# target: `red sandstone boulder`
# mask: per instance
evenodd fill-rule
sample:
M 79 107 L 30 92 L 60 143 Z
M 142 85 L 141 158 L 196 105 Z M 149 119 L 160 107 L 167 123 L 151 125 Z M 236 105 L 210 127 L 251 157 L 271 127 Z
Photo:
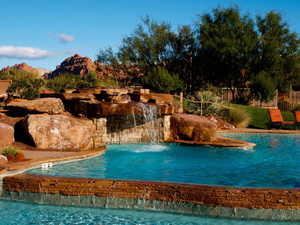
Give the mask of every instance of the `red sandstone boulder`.
M 9 103 L 6 107 L 9 111 L 16 113 L 20 112 L 20 114 L 29 113 L 41 113 L 56 114 L 60 114 L 64 112 L 65 111 L 63 103 L 60 98 L 42 98 L 38 99 L 32 100 L 18 102 L 14 101 Z
M 80 119 L 73 117 L 65 115 L 56 115 L 38 114 L 27 116 L 23 122 L 23 126 L 25 134 L 31 139 L 36 147 L 42 149 L 67 150 L 79 151 L 84 150 L 89 150 L 93 148 L 93 136 L 95 131 L 95 127 L 91 120 L 85 119 Z
M 13 127 L 9 125 L 4 123 L 0 123 L 0 148 L 2 148 L 12 144 L 14 141 L 14 129 Z
M 225 130 L 235 129 L 235 126 L 234 125 L 227 122 L 221 119 L 217 118 L 213 116 L 209 116 L 206 118 L 216 125 L 218 129 Z
M 175 140 L 182 140 L 203 141 L 210 141 L 214 139 L 216 132 L 217 126 L 206 118 L 195 115 L 183 114 L 179 114 L 171 116 L 171 129 L 172 135 Z

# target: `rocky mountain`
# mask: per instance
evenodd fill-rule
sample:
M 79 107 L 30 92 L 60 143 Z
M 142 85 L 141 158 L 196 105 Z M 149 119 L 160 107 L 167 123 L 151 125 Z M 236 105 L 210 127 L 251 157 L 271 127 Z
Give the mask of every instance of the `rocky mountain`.
M 63 73 L 70 73 L 78 75 L 83 78 L 87 73 L 94 72 L 98 78 L 116 78 L 120 80 L 125 79 L 129 77 L 139 77 L 143 75 L 137 67 L 122 66 L 117 68 L 110 66 L 101 64 L 97 62 L 93 62 L 90 58 L 81 56 L 77 54 L 67 58 L 58 66 L 57 66 L 55 70 L 43 76 L 47 79 L 52 79 L 58 76 Z
M 49 73 L 49 70 L 48 70 L 41 68 L 36 68 L 32 67 L 25 63 L 20 63 L 22 64 L 16 64 L 12 66 L 8 66 L 3 68 L 3 69 L 0 70 L 0 72 L 5 72 L 11 70 L 15 70 L 15 69 L 33 73 L 40 75 L 38 76 L 43 76 L 44 74 Z
M 45 78 L 50 79 L 52 79 L 58 76 L 63 73 L 71 73 L 79 75 L 82 77 L 86 74 L 90 72 L 95 72 L 97 67 L 96 65 L 90 58 L 86 57 L 81 57 L 80 55 L 76 54 L 75 55 L 65 59 L 59 66 L 57 66 L 55 70 L 47 74 L 45 74 Z

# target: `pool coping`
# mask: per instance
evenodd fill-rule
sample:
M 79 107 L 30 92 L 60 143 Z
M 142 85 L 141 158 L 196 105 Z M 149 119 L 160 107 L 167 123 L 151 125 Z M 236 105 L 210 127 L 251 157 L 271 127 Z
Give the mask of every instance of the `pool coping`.
M 43 204 L 65 205 L 109 208 L 134 209 L 181 213 L 199 216 L 208 216 L 232 218 L 247 219 L 292 220 L 300 220 L 300 189 L 258 188 L 243 188 L 188 184 L 145 181 L 81 178 L 36 175 L 30 174 L 17 174 L 19 175 L 5 177 L 3 181 L 3 197 L 12 200 L 32 202 Z

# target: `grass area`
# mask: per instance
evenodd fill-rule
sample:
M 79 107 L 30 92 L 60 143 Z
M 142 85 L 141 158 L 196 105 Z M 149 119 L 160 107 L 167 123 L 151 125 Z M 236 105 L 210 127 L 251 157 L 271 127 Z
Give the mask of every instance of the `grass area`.
M 253 128 L 268 129 L 270 124 L 270 121 L 268 113 L 266 109 L 250 106 L 243 105 L 231 104 L 232 107 L 238 108 L 243 110 L 247 113 L 248 113 L 251 118 L 251 119 L 249 123 L 249 127 Z
M 238 108 L 243 110 L 249 114 L 251 118 L 249 125 L 250 128 L 269 129 L 271 124 L 270 125 L 270 121 L 267 109 L 257 107 L 241 105 L 233 104 L 230 105 L 233 107 Z M 293 112 L 282 112 L 283 119 L 286 121 L 294 121 L 294 116 Z

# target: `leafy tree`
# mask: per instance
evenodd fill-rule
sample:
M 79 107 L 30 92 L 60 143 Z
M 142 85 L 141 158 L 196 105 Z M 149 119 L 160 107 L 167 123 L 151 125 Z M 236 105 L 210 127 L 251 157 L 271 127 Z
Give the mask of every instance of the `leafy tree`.
M 169 58 L 172 51 L 171 39 L 176 35 L 171 31 L 171 25 L 165 22 L 159 23 L 152 20 L 148 17 L 142 19 L 142 24 L 139 24 L 132 35 L 127 37 L 123 39 L 122 45 L 118 54 L 122 62 L 127 63 L 131 63 L 138 65 L 146 70 L 146 71 L 156 66 L 163 66 L 167 63 Z
M 205 14 L 201 17 L 201 21 L 198 25 L 197 31 L 200 45 L 198 61 L 194 63 L 203 64 L 204 77 L 205 75 L 207 81 L 217 86 L 225 86 L 231 88 L 233 92 L 236 87 L 246 87 L 246 82 L 251 77 L 252 73 L 251 69 L 253 65 L 256 51 L 258 38 L 254 28 L 254 23 L 248 15 L 242 16 L 238 8 L 218 9 L 213 10 L 212 14 Z
M 183 83 L 180 79 L 178 75 L 174 74 L 170 74 L 167 70 L 162 67 L 156 67 L 151 70 L 150 70 L 148 74 L 142 78 L 142 82 L 148 87 L 149 87 L 154 90 L 162 92 L 168 92 L 177 90 L 182 88 Z
M 267 73 L 263 71 L 264 72 L 259 73 L 253 80 L 251 84 L 251 91 L 253 99 L 263 102 L 267 102 L 273 99 L 275 95 L 276 91 L 276 85 L 272 78 Z
M 267 13 L 265 17 L 257 16 L 257 25 L 259 33 L 260 39 L 259 37 L 258 53 L 257 72 L 263 71 L 267 72 L 276 82 L 276 84 L 280 91 L 286 90 L 295 80 L 299 74 L 299 50 L 300 40 L 298 36 L 295 32 L 291 32 L 288 26 L 288 24 L 283 21 L 281 15 L 273 11 Z

